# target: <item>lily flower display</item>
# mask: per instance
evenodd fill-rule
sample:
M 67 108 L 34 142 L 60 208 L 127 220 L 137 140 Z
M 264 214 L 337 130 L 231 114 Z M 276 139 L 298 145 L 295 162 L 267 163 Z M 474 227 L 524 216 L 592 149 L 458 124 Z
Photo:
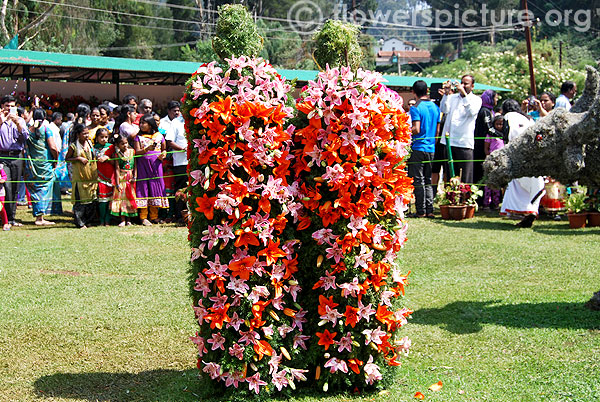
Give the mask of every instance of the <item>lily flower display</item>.
M 384 86 L 382 76 L 378 73 L 362 70 L 352 71 L 349 67 L 327 68 L 303 89 L 297 102 L 298 122 L 294 135 L 295 149 L 294 171 L 304 208 L 299 220 L 303 244 L 297 272 L 305 292 L 305 305 L 309 312 L 307 328 L 313 337 L 308 345 L 319 387 L 325 389 L 375 386 L 393 366 L 399 365 L 398 356 L 407 353 L 408 341 L 399 339 L 398 331 L 412 311 L 401 307 L 398 299 L 402 297 L 407 281 L 395 265 L 396 256 L 406 240 L 404 214 L 413 189 L 412 181 L 407 175 L 405 161 L 411 140 L 407 116 L 402 107 L 402 97 Z
M 194 308 L 200 328 L 192 340 L 198 349 L 198 365 L 207 377 L 225 390 L 260 394 L 289 389 L 305 367 L 302 357 L 308 336 L 303 334 L 306 310 L 301 307 L 302 289 L 295 277 L 297 271 L 299 242 L 294 239 L 292 225 L 299 225 L 299 212 L 303 206 L 298 200 L 298 189 L 292 181 L 289 167 L 292 160 L 292 128 L 287 128 L 294 109 L 288 105 L 288 94 L 291 88 L 264 59 L 240 56 L 229 59 L 222 66 L 214 62 L 202 65 L 189 80 L 182 109 L 186 122 L 190 156 L 188 201 L 190 205 L 189 237 L 193 253 L 191 257 Z

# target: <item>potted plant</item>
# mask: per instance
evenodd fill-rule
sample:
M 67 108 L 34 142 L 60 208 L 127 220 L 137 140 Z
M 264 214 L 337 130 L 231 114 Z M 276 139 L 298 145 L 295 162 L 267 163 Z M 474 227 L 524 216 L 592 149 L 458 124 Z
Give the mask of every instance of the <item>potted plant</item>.
M 449 212 L 449 208 L 450 202 L 446 197 L 444 192 L 436 194 L 435 202 L 437 202 L 439 206 L 441 218 L 446 220 L 450 219 Z
M 470 185 L 470 195 L 466 202 L 467 206 L 466 215 L 466 219 L 474 218 L 474 213 L 478 210 L 478 206 L 477 199 L 483 195 L 483 190 L 479 189 L 477 185 Z
M 596 227 L 600 226 L 600 200 L 598 194 L 590 196 L 587 200 L 586 199 L 588 212 L 587 217 L 587 225 L 590 227 Z
M 462 183 L 459 177 L 452 177 L 445 187 L 442 194 L 438 197 L 438 201 L 440 204 L 440 210 L 442 213 L 442 217 L 444 219 L 442 207 L 445 206 L 448 210 L 448 219 L 459 220 L 465 219 L 467 217 L 471 218 L 474 215 L 467 216 L 467 210 L 472 208 L 472 213 L 474 213 L 477 198 L 482 195 L 482 191 L 477 188 L 477 186 Z
M 578 191 L 571 193 L 566 203 L 567 211 L 568 211 L 567 215 L 569 220 L 569 224 L 572 229 L 585 227 L 587 218 L 586 207 L 586 196 L 585 192 Z

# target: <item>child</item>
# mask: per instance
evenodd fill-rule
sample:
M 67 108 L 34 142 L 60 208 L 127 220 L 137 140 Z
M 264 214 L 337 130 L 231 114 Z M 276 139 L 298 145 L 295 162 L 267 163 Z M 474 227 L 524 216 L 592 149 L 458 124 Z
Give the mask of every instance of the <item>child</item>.
M 8 222 L 7 214 L 4 205 L 5 195 L 5 191 L 4 184 L 7 178 L 6 172 L 4 170 L 4 165 L 0 162 L 0 220 L 3 226 L 3 231 L 7 231 L 11 229 L 11 225 Z
M 71 130 L 71 143 L 69 146 L 65 160 L 72 163 L 72 198 L 75 223 L 79 228 L 84 229 L 92 223 L 96 215 L 97 189 L 97 179 L 98 179 L 96 162 L 93 159 L 93 147 L 89 139 L 89 132 L 86 126 L 80 123 L 76 123 Z
M 504 140 L 503 140 L 505 129 L 505 122 L 504 118 L 501 114 L 497 114 L 494 118 L 493 123 L 493 128 L 486 136 L 484 147 L 484 151 L 486 156 L 490 155 L 493 151 L 500 149 L 504 146 Z M 484 193 L 483 204 L 485 209 L 497 209 L 502 199 L 502 191 L 499 189 L 493 189 L 486 186 L 484 188 Z
M 133 149 L 129 148 L 127 138 L 115 133 L 114 137 L 115 155 L 117 159 L 116 164 L 116 181 L 111 208 L 111 214 L 120 217 L 121 221 L 120 226 L 131 226 L 130 217 L 137 217 L 137 206 L 135 196 L 135 188 L 136 172 L 134 154 Z
M 101 127 L 96 130 L 96 134 L 94 148 L 94 156 L 98 161 L 97 165 L 98 173 L 98 198 L 100 225 L 109 226 L 111 216 L 109 212 L 114 189 L 115 177 L 115 161 L 108 159 L 113 157 L 115 148 L 113 144 L 108 144 L 109 134 L 107 128 Z
M 139 157 L 136 161 L 136 166 L 139 180 L 136 184 L 136 198 L 138 206 L 140 209 L 140 216 L 143 225 L 148 226 L 152 225 L 151 221 L 158 224 L 158 208 L 169 208 L 164 185 L 162 162 L 166 155 L 166 142 L 162 134 L 158 131 L 158 127 L 154 118 L 151 114 L 146 114 L 140 119 L 138 136 L 137 134 L 134 139 L 134 148 L 135 152 Z

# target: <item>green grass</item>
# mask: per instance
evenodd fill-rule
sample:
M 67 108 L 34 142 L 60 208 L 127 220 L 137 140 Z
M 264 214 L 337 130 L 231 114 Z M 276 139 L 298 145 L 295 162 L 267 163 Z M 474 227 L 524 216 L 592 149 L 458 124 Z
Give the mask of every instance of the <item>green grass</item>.
M 404 270 L 412 270 L 406 298 L 415 313 L 402 332 L 412 338 L 413 348 L 399 369 L 398 380 L 388 393 L 359 396 L 343 395 L 320 397 L 301 394 L 292 400 L 307 402 L 365 400 L 388 401 L 413 401 L 415 392 L 421 391 L 429 401 L 600 401 L 600 313 L 586 310 L 583 305 L 600 286 L 597 268 L 600 257 L 600 228 L 570 230 L 566 222 L 540 221 L 531 229 L 513 229 L 514 222 L 491 217 L 478 217 L 469 221 L 457 222 L 410 220 L 409 239 L 400 259 Z M 30 224 L 0 234 L 0 401 L 132 401 L 187 401 L 200 400 L 194 346 L 187 338 L 196 330 L 188 296 L 187 279 L 187 229 L 169 226 L 75 229 L 69 218 L 60 219 L 56 228 L 35 228 L 25 209 L 21 208 L 18 215 Z M 440 392 L 427 391 L 428 386 L 440 380 L 445 384 Z

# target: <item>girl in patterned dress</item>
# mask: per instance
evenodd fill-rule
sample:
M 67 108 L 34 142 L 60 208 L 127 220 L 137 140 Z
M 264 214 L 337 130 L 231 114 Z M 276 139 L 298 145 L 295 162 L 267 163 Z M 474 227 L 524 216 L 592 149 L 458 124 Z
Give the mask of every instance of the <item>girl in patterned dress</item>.
M 116 186 L 115 184 L 111 212 L 112 215 L 120 217 L 121 221 L 120 226 L 131 225 L 130 218 L 137 216 L 137 205 L 135 195 L 135 190 L 136 170 L 135 165 L 134 150 L 129 147 L 127 139 L 119 134 L 114 136 L 114 141 L 116 161 Z
M 109 136 L 109 132 L 105 127 L 97 128 L 94 147 L 94 153 L 97 160 L 98 178 L 98 198 L 100 225 L 109 226 L 111 217 L 110 210 L 110 205 L 113 196 L 115 180 L 115 161 L 111 160 L 114 154 L 115 146 L 108 142 Z

